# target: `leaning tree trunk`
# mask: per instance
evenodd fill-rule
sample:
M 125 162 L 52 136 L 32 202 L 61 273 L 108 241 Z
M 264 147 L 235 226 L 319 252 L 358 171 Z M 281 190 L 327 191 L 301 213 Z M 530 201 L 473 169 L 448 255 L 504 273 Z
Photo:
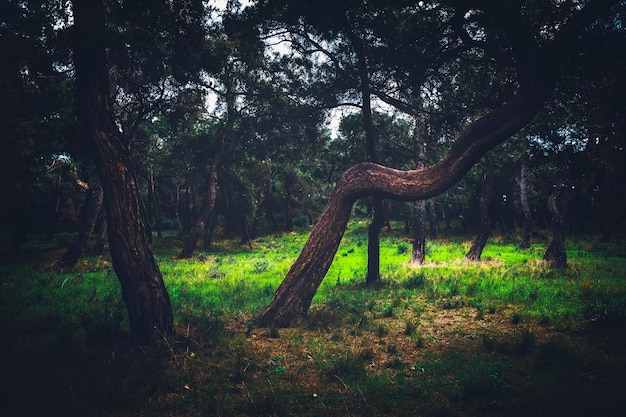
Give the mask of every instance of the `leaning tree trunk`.
M 480 261 L 482 253 L 490 233 L 492 221 L 490 215 L 489 208 L 493 195 L 494 183 L 493 173 L 490 168 L 484 175 L 482 183 L 481 196 L 479 207 L 479 232 L 468 252 L 465 256 L 466 260 L 475 262 Z
M 523 217 L 521 236 L 519 247 L 521 249 L 526 249 L 530 248 L 531 220 L 531 211 L 528 199 L 527 169 L 526 164 L 522 162 L 520 170 L 519 184 L 520 188 L 520 200 L 522 209 Z
M 549 197 L 547 205 L 551 218 L 553 233 L 552 240 L 544 255 L 543 260 L 550 264 L 554 268 L 567 268 L 567 259 L 564 234 L 562 224 L 561 214 L 558 209 L 556 201 L 560 194 L 563 187 L 562 185 L 557 185 Z
M 97 221 L 103 200 L 103 191 L 98 181 L 94 181 L 86 192 L 85 203 L 85 208 L 81 224 L 80 229 L 74 238 L 72 242 L 56 265 L 62 268 L 70 268 L 74 267 L 83 253 L 92 234 Z
M 420 170 L 401 171 L 371 163 L 361 163 L 349 169 L 342 175 L 321 216 L 311 233 L 299 256 L 290 269 L 271 302 L 259 315 L 259 325 L 287 326 L 307 314 L 311 301 L 331 264 L 347 225 L 353 203 L 359 198 L 371 195 L 398 200 L 413 200 L 426 199 L 440 194 L 459 181 L 483 155 L 529 122 L 543 104 L 545 89 L 538 87 L 533 89 L 529 87 L 523 89 L 506 104 L 474 122 L 459 136 L 446 157 L 436 165 Z
M 140 198 L 136 179 L 132 167 L 130 144 L 123 141 L 112 116 L 108 73 L 105 58 L 105 10 L 101 0 L 74 0 L 72 4 L 75 22 L 75 40 L 74 59 L 76 78 L 78 116 L 82 126 L 84 137 L 91 151 L 104 192 L 104 200 L 108 223 L 109 244 L 113 266 L 121 285 L 122 295 L 127 307 L 132 335 L 139 342 L 152 342 L 158 337 L 174 334 L 173 317 L 169 298 L 160 271 L 148 246 L 141 210 Z
M 342 175 L 323 212 L 298 257 L 283 280 L 269 306 L 260 313 L 258 324 L 265 325 L 286 326 L 307 314 L 311 301 L 330 266 L 340 243 L 349 219 L 353 203 L 360 198 L 370 196 L 407 201 L 425 199 L 438 195 L 457 183 L 483 155 L 527 124 L 542 107 L 554 81 L 551 69 L 555 68 L 554 60 L 559 58 L 559 54 L 568 51 L 566 46 L 572 43 L 572 39 L 610 3 L 600 2 L 585 7 L 562 27 L 547 50 L 540 52 L 533 43 L 532 35 L 527 33 L 517 20 L 504 17 L 507 31 L 513 35 L 512 44 L 515 54 L 520 86 L 518 92 L 499 108 L 491 111 L 467 126 L 454 143 L 445 158 L 436 165 L 420 170 L 401 171 L 371 163 L 361 163 L 349 169 Z

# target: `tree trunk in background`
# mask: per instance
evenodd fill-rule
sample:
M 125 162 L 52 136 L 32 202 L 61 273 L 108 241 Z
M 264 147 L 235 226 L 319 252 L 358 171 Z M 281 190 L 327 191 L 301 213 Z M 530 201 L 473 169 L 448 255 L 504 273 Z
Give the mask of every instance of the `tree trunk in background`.
M 429 223 L 429 238 L 432 240 L 436 240 L 438 231 L 438 223 L 436 210 L 435 205 L 435 200 L 432 198 L 427 201 L 427 215 Z
M 426 240 L 426 199 L 415 202 L 414 231 L 410 264 L 415 265 L 421 265 L 425 263 Z M 413 138 L 416 146 L 415 165 L 417 170 L 425 168 L 425 140 L 424 136 L 425 126 L 425 115 L 416 113 L 413 132 Z
M 154 218 L 155 225 L 157 230 L 157 234 L 158 238 L 162 238 L 162 222 L 160 208 L 156 194 L 156 189 L 155 185 L 154 172 L 151 167 L 149 170 L 149 182 L 148 191 L 149 205 L 151 214 L 151 218 Z
M 465 259 L 469 261 L 480 261 L 483 250 L 490 234 L 492 221 L 490 215 L 489 208 L 493 195 L 494 175 L 492 169 L 489 169 L 483 176 L 481 191 L 481 197 L 479 207 L 479 232 L 468 252 L 465 256 Z
M 210 165 L 206 200 L 204 209 L 191 229 L 186 239 L 182 250 L 178 257 L 181 259 L 186 259 L 191 258 L 199 240 L 206 227 L 206 225 L 214 211 L 217 194 L 217 170 L 219 162 L 219 154 L 216 154 L 212 159 Z
M 365 135 L 365 146 L 366 160 L 369 162 L 378 162 L 375 132 L 372 116 L 371 99 L 371 91 L 367 56 L 362 39 L 357 36 L 353 32 L 349 32 L 348 36 L 354 48 L 357 58 L 357 67 L 360 91 L 362 99 L 362 106 L 361 110 Z M 384 225 L 384 206 L 379 196 L 372 195 L 372 221 L 368 228 L 368 255 L 366 279 L 366 285 L 374 285 L 380 283 L 380 233 Z
M 264 181 L 262 188 L 260 189 L 256 199 L 256 206 L 250 216 L 244 216 L 244 221 L 241 240 L 240 239 L 240 244 L 248 244 L 252 248 L 252 242 L 250 241 L 256 237 L 256 231 L 258 223 L 258 219 L 265 207 L 267 197 L 272 193 L 273 187 L 273 182 L 272 173 L 269 171 Z
M 285 214 L 286 230 L 289 232 L 293 231 L 294 227 L 293 218 L 293 208 L 292 199 L 294 198 L 291 191 L 291 181 L 288 175 L 285 179 L 285 185 L 284 183 L 285 191 L 285 204 L 284 202 L 285 210 Z
M 103 191 L 98 181 L 93 181 L 86 193 L 84 207 L 84 212 L 79 230 L 72 242 L 58 262 L 58 266 L 62 268 L 71 268 L 75 266 L 78 260 L 84 252 L 88 242 L 94 230 L 103 201 Z
M 528 200 L 527 168 L 525 163 L 522 162 L 520 170 L 519 184 L 520 188 L 520 200 L 523 216 L 521 235 L 521 239 L 519 245 L 519 249 L 526 249 L 530 248 L 530 239 L 532 223 L 530 206 Z
M 548 199 L 547 205 L 551 218 L 553 233 L 552 240 L 544 255 L 543 260 L 549 263 L 552 268 L 567 268 L 567 259 L 564 234 L 563 231 L 561 214 L 558 209 L 556 201 L 562 190 L 563 186 L 562 184 L 558 184 Z
M 366 284 L 370 286 L 378 284 L 381 282 L 380 271 L 380 233 L 384 225 L 384 209 L 382 199 L 376 197 L 373 199 L 372 212 L 372 220 L 368 228 L 368 250 L 367 267 Z
M 417 266 L 425 263 L 425 257 L 426 247 L 425 249 L 426 224 L 425 220 L 426 204 L 426 200 L 420 200 L 415 203 L 414 225 L 413 230 L 413 239 L 411 255 L 410 264 Z
M 160 271 L 148 246 L 141 210 L 140 198 L 136 178 L 131 169 L 132 165 L 130 144 L 123 142 L 112 116 L 108 73 L 105 57 L 105 10 L 101 0 L 73 0 L 75 41 L 74 58 L 76 81 L 78 117 L 83 131 L 83 135 L 92 153 L 104 192 L 104 202 L 107 215 L 109 244 L 113 266 L 120 282 L 123 296 L 128 312 L 131 331 L 135 340 L 142 343 L 153 342 L 158 338 L 174 334 L 173 317 L 169 298 Z

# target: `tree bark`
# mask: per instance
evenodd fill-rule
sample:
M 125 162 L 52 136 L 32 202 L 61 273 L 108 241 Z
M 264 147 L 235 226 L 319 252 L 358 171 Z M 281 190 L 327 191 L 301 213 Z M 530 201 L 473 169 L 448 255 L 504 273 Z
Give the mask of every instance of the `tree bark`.
M 297 319 L 306 316 L 312 299 L 331 264 L 345 230 L 353 204 L 357 199 L 371 195 L 389 199 L 410 201 L 433 197 L 443 192 L 459 181 L 478 160 L 491 149 L 502 142 L 528 123 L 542 107 L 548 87 L 538 76 L 537 83 L 522 89 L 509 102 L 485 115 L 468 126 L 459 136 L 444 159 L 436 165 L 418 170 L 402 171 L 371 163 L 361 163 L 349 169 L 342 175 L 321 216 L 311 233 L 301 252 L 278 289 L 270 305 L 263 310 L 259 317 L 259 325 L 288 326 Z
M 160 271 L 148 246 L 137 183 L 132 167 L 130 144 L 123 141 L 113 119 L 108 76 L 105 55 L 105 10 L 101 0 L 72 0 L 75 23 L 75 40 L 74 59 L 76 78 L 78 116 L 83 130 L 83 135 L 91 151 L 104 192 L 104 200 L 108 223 L 108 237 L 113 266 L 121 285 L 122 295 L 127 307 L 132 336 L 140 343 L 149 343 L 160 337 L 174 334 L 173 317 L 169 298 Z
M 96 224 L 103 200 L 103 191 L 98 181 L 93 181 L 86 193 L 84 214 L 81 223 L 80 229 L 74 238 L 72 242 L 58 262 L 58 266 L 62 268 L 71 268 L 75 266 L 78 260 L 82 255 L 92 234 Z
M 369 72 L 365 48 L 363 42 L 357 35 L 350 31 L 349 36 L 357 56 L 357 71 L 359 80 L 362 99 L 362 112 L 363 126 L 365 134 L 365 143 L 366 157 L 368 162 L 378 162 L 375 132 L 372 115 L 371 100 L 371 92 Z M 366 279 L 366 285 L 374 285 L 380 283 L 381 279 L 380 274 L 380 233 L 384 225 L 384 209 L 382 199 L 378 196 L 373 194 L 372 215 L 372 220 L 368 228 L 368 255 Z
M 421 265 L 425 263 L 426 241 L 426 200 L 420 200 L 415 203 L 414 232 L 410 264 L 415 265 Z M 425 127 L 425 118 L 424 114 L 416 114 L 415 119 L 413 133 L 413 137 L 416 146 L 415 165 L 416 169 L 422 169 L 426 166 L 425 149 L 425 139 L 424 135 Z
M 379 284 L 381 282 L 380 271 L 380 233 L 384 225 L 384 210 L 382 198 L 374 197 L 372 208 L 372 220 L 368 228 L 368 251 L 367 266 L 366 285 L 371 286 Z
M 214 211 L 217 194 L 217 170 L 219 163 L 219 154 L 215 154 L 211 161 L 208 178 L 207 195 L 204 209 L 191 229 L 188 235 L 182 250 L 178 257 L 181 259 L 186 259 L 191 258 L 201 236 L 206 227 L 206 225 Z
M 522 162 L 520 170 L 519 184 L 520 188 L 520 200 L 522 209 L 523 217 L 521 236 L 519 247 L 521 249 L 526 249 L 530 248 L 531 223 L 531 211 L 528 199 L 527 169 L 526 164 Z
M 469 250 L 465 256 L 465 259 L 469 261 L 480 261 L 483 250 L 490 234 L 492 221 L 490 215 L 489 208 L 493 195 L 493 188 L 494 177 L 493 172 L 490 168 L 483 176 L 480 202 L 479 207 L 479 225 L 480 229 L 478 234 Z
M 249 217 L 244 215 L 244 219 L 242 229 L 242 236 L 239 244 L 247 244 L 252 248 L 252 241 L 256 236 L 256 232 L 258 221 L 262 211 L 265 209 L 266 199 L 269 197 L 273 190 L 273 182 L 272 173 L 268 172 L 261 188 L 258 193 L 256 200 L 256 204 Z
M 544 255 L 543 260 L 550 264 L 551 267 L 556 268 L 567 268 L 567 258 L 565 244 L 565 240 L 563 231 L 561 214 L 558 209 L 556 201 L 562 191 L 563 185 L 557 184 L 548 199 L 547 205 L 551 218 L 553 233 L 552 240 Z

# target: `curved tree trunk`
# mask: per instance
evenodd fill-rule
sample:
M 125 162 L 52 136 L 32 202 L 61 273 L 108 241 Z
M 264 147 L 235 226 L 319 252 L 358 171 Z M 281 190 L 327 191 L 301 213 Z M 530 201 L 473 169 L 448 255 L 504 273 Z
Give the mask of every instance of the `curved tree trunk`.
M 484 175 L 481 190 L 481 197 L 479 207 L 479 224 L 480 229 L 478 234 L 469 250 L 465 256 L 465 259 L 469 261 L 480 261 L 482 253 L 490 233 L 492 221 L 490 215 L 489 208 L 493 195 L 493 184 L 494 180 L 493 172 L 490 168 Z
M 86 192 L 84 213 L 79 231 L 66 251 L 58 262 L 58 266 L 62 268 L 71 268 L 75 266 L 78 260 L 82 255 L 93 232 L 103 201 L 103 192 L 102 188 L 98 182 L 94 181 Z
M 109 244 L 113 266 L 121 285 L 122 295 L 127 307 L 132 335 L 139 342 L 150 342 L 159 337 L 174 334 L 173 317 L 169 298 L 160 271 L 148 246 L 137 183 L 132 167 L 130 144 L 123 141 L 112 117 L 108 74 L 105 57 L 104 22 L 105 10 L 101 0 L 74 0 L 72 4 L 75 22 L 75 41 L 74 58 L 76 78 L 78 118 L 81 123 L 85 139 L 90 148 L 104 192 L 104 202 L 107 215 Z
M 358 199 L 369 195 L 398 200 L 413 200 L 426 199 L 440 194 L 459 181 L 483 155 L 528 123 L 541 107 L 545 99 L 546 84 L 540 83 L 522 89 L 509 102 L 472 123 L 461 133 L 445 158 L 439 164 L 419 170 L 401 171 L 371 163 L 361 163 L 347 170 L 341 177 L 323 213 L 312 231 L 299 256 L 290 269 L 269 306 L 260 313 L 259 325 L 288 326 L 295 320 L 306 315 L 312 299 L 331 264 L 348 222 L 353 203 Z
M 567 268 L 567 258 L 565 244 L 565 240 L 563 231 L 561 215 L 558 209 L 556 201 L 560 194 L 562 189 L 562 185 L 557 185 L 553 192 L 549 195 L 547 206 L 551 216 L 553 235 L 552 240 L 544 255 L 543 260 L 549 263 L 554 268 Z

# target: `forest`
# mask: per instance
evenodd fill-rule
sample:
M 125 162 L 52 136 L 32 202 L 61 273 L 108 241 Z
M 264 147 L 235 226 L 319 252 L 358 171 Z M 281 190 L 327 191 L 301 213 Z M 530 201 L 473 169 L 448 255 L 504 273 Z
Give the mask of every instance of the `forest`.
M 2 125 L 0 164 L 0 414 L 8 416 L 72 415 L 89 416 L 386 416 L 625 416 L 624 380 L 626 376 L 626 60 L 626 2 L 618 0 L 326 0 L 290 2 L 285 0 L 7 0 L 0 3 L 0 121 Z

